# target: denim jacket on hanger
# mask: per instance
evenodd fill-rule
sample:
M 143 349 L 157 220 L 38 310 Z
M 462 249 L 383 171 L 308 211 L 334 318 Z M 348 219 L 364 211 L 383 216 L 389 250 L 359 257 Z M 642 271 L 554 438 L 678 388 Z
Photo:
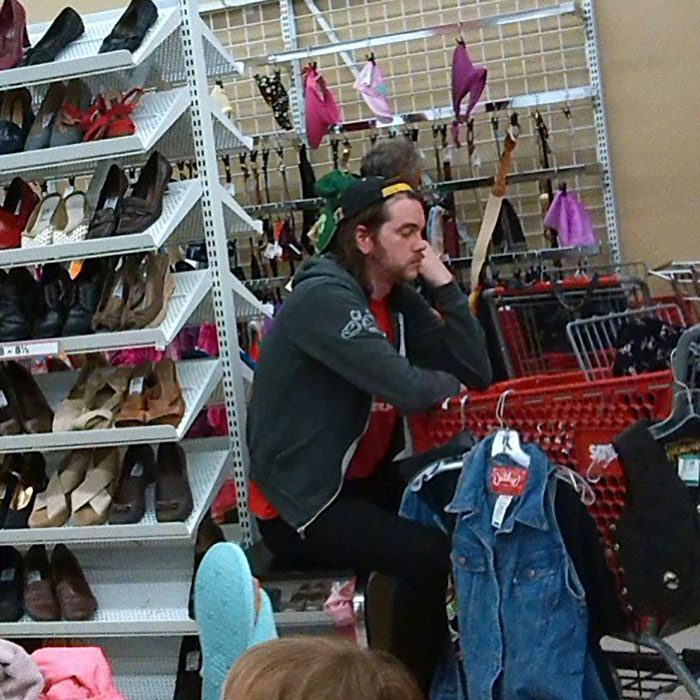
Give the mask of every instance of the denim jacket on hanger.
M 490 490 L 492 437 L 480 443 L 467 457 L 453 500 L 446 510 L 457 515 L 458 520 L 453 534 L 452 561 L 457 593 L 460 636 L 469 697 L 476 700 L 595 700 L 607 698 L 592 660 L 587 651 L 587 613 L 584 591 L 566 550 L 555 516 L 554 507 L 557 479 L 551 478 L 554 468 L 540 449 L 532 445 L 522 446 L 530 458 L 528 481 L 522 496 L 514 497 L 499 528 L 492 526 L 492 518 L 496 497 Z

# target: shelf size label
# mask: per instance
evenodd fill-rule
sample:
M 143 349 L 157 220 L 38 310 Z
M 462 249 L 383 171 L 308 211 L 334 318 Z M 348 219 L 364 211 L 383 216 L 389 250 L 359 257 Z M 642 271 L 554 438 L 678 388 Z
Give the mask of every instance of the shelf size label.
M 51 342 L 24 342 L 0 344 L 0 360 L 12 359 L 26 357 L 58 354 L 59 350 L 59 346 L 57 341 Z

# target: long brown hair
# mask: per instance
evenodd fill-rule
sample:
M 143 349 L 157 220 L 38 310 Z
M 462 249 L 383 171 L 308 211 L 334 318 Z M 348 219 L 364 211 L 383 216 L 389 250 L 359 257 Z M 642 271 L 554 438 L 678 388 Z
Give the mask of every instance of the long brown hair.
M 405 668 L 392 656 L 385 652 L 362 649 L 348 641 L 337 637 L 317 637 L 305 636 L 274 640 L 252 648 L 241 657 L 229 673 L 222 700 L 425 700 L 423 695 Z
M 389 199 L 373 204 L 355 216 L 340 222 L 326 251 L 332 253 L 339 264 L 350 272 L 358 280 L 368 296 L 371 292 L 365 270 L 365 256 L 358 247 L 355 236 L 356 228 L 361 225 L 367 228 L 372 239 L 376 240 L 382 225 L 390 219 L 388 204 L 392 199 L 403 197 L 415 200 L 422 201 L 417 193 L 409 191 L 400 193 Z M 399 181 L 395 179 L 387 182 L 389 183 Z

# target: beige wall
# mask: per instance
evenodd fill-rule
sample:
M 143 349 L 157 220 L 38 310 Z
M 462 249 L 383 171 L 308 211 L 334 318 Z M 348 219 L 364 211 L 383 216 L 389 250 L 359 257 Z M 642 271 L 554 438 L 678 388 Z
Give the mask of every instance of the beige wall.
M 613 166 L 620 221 L 623 255 L 626 260 L 642 259 L 654 264 L 662 264 L 670 260 L 700 259 L 700 141 L 697 130 L 700 113 L 700 53 L 698 39 L 700 24 L 700 4 L 692 0 L 659 3 L 655 0 L 598 0 L 597 8 Z
M 623 257 L 626 261 L 639 259 L 658 264 L 674 259 L 700 259 L 700 139 L 696 136 L 700 108 L 700 54 L 696 32 L 700 24 L 700 4 L 692 0 L 677 0 L 671 3 L 660 3 L 656 0 L 597 0 L 597 9 L 613 168 L 617 197 Z M 33 21 L 51 19 L 61 7 L 69 4 L 82 12 L 124 6 L 127 0 L 27 0 L 25 4 Z

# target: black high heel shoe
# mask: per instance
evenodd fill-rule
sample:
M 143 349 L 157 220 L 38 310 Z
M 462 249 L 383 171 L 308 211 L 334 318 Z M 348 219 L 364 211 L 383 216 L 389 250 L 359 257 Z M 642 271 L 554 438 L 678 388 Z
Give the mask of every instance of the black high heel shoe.
M 27 88 L 19 88 L 5 93 L 0 106 L 0 155 L 20 152 L 23 148 L 34 121 L 34 115 L 32 109 L 32 101 L 31 94 Z
M 35 46 L 27 51 L 21 65 L 26 66 L 52 62 L 58 55 L 64 49 L 83 34 L 85 30 L 83 22 L 80 16 L 74 9 L 68 7 L 63 9 L 52 23 L 44 35 Z
M 105 53 L 120 50 L 126 50 L 132 52 L 139 48 L 146 34 L 156 21 L 158 16 L 157 6 L 150 0 L 132 0 L 110 33 L 104 40 L 98 53 Z

